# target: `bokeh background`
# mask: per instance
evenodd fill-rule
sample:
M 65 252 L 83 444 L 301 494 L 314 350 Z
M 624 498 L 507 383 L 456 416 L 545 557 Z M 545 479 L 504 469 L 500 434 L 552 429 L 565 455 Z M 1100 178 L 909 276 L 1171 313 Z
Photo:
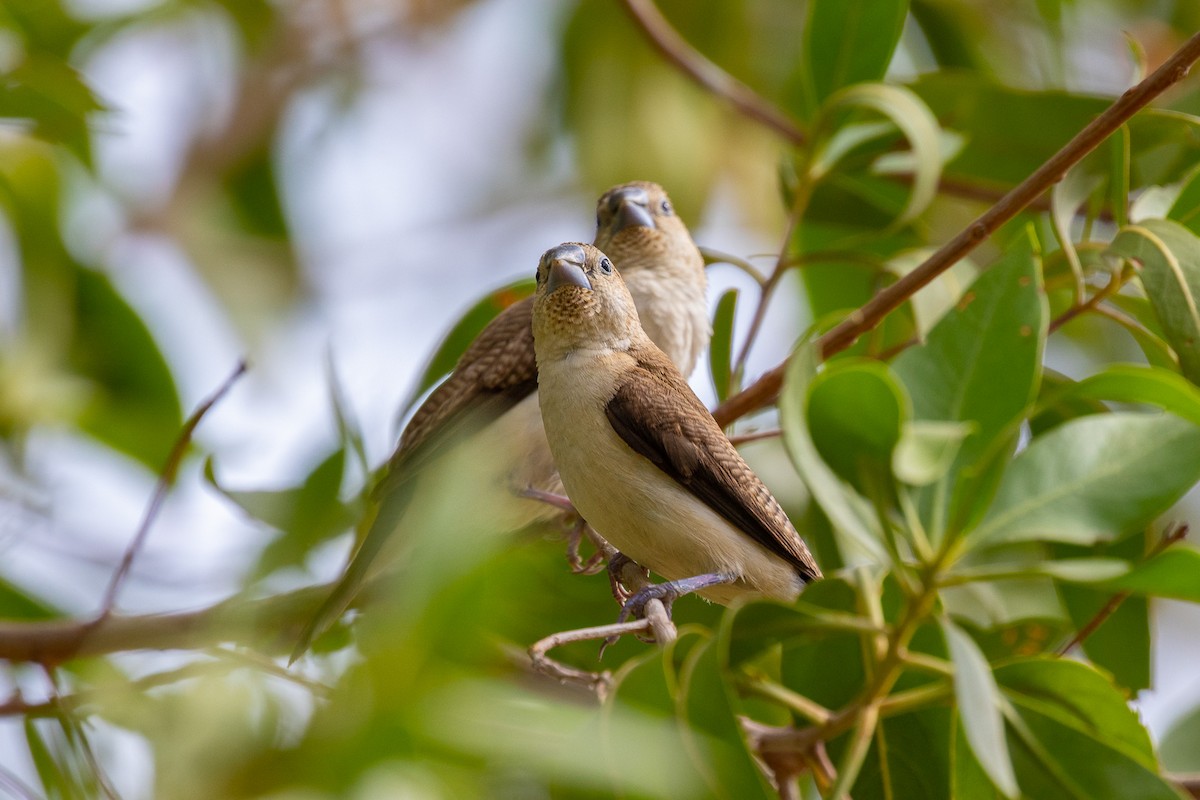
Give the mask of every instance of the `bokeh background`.
M 655 52 L 618 2 L 531 0 L 0 0 L 0 73 L 38 79 L 1 97 L 0 173 L 12 213 L 0 218 L 0 568 L 8 604 L 31 598 L 66 615 L 92 614 L 146 507 L 159 465 L 183 418 L 246 357 L 251 371 L 204 420 L 195 438 L 223 487 L 262 489 L 300 485 L 341 446 L 330 386 L 338 386 L 373 466 L 388 455 L 421 370 L 450 325 L 483 294 L 531 274 L 542 251 L 559 241 L 592 239 L 595 196 L 615 182 L 648 178 L 666 186 L 700 244 L 770 267 L 785 232 L 779 186 L 789 144 L 698 88 Z M 906 82 L 947 70 L 1011 90 L 1115 97 L 1200 26 L 1200 8 L 1189 0 L 915 0 L 887 78 Z M 256 582 L 267 592 L 335 577 L 350 541 L 315 528 L 281 546 L 279 532 L 251 519 L 213 488 L 198 457 L 189 459 L 118 599 L 125 613 L 205 606 Z M 786 0 L 665 0 L 659 6 L 694 46 L 769 97 L 789 97 L 805 4 Z M 1069 135 L 1026 150 L 1020 134 L 1040 122 L 996 117 L 968 136 L 990 133 L 1013 158 L 985 175 L 958 175 L 923 219 L 922 236 L 934 245 L 948 237 Z M 1153 731 L 1162 732 L 1200 693 L 1195 613 L 1165 601 L 1157 606 L 1156 687 L 1138 703 Z M 778 362 L 809 322 L 800 281 L 788 279 L 746 364 L 749 379 Z M 155 782 L 151 750 L 134 735 L 103 724 L 99 745 L 122 797 L 149 797 Z M 1063 372 L 1083 370 L 1095 354 L 1137 353 L 1132 343 L 1081 325 L 1049 355 Z M 26 778 L 35 772 L 20 719 L 0 720 L 0 764 Z M 34 670 L 2 669 L 0 694 L 47 695 L 45 677 Z M 272 712 L 303 722 L 312 705 L 305 693 L 279 681 Z M 712 301 L 732 287 L 749 293 L 754 285 L 738 269 L 711 267 Z M 135 676 L 176 663 L 170 655 L 137 655 L 115 662 Z M 706 402 L 716 398 L 703 366 L 691 381 Z M 1200 112 L 1195 86 L 1178 103 Z

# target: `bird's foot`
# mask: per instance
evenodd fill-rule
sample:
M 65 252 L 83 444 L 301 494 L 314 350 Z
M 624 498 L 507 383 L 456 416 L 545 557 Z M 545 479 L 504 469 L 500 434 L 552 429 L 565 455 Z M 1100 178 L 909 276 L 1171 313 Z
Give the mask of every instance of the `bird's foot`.
M 568 543 L 566 557 L 572 572 L 576 574 L 592 575 L 598 573 L 603 567 L 605 556 L 603 549 L 597 547 L 596 551 L 585 561 L 581 557 L 579 549 L 585 535 L 595 543 L 598 537 L 584 519 L 578 518 L 572 527 L 568 537 Z
M 567 496 L 539 489 L 532 486 L 528 486 L 516 492 L 519 496 L 548 504 L 569 514 L 579 515 L 573 504 Z
M 633 595 L 627 588 L 625 584 L 629 580 L 626 576 L 626 570 L 635 570 L 638 577 L 648 580 L 649 576 L 649 571 L 639 565 L 621 552 L 613 550 L 608 560 L 607 572 L 613 597 L 623 608 Z
M 640 619 L 645 618 L 647 604 L 654 600 L 660 601 L 665 611 L 667 621 L 671 621 L 673 603 L 678 597 L 713 586 L 733 582 L 737 577 L 724 573 L 710 573 L 643 587 L 626 600 L 618 617 L 618 624 L 623 623 L 631 618 Z M 618 637 L 614 636 L 605 640 L 601 647 L 601 656 L 607 647 L 616 641 Z

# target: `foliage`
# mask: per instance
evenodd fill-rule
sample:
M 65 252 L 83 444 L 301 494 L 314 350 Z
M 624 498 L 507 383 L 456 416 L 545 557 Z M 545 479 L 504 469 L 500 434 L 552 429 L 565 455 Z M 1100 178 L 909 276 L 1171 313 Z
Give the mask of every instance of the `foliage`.
M 1151 685 L 1152 615 L 1157 597 L 1200 603 L 1200 556 L 1171 511 L 1200 481 L 1200 98 L 1194 78 L 1100 143 L 1049 194 L 823 364 L 818 336 L 902 276 L 1039 165 L 1113 101 L 1078 89 L 1074 57 L 1108 51 L 1087 39 L 1082 3 L 1031 2 L 1020 16 L 966 0 L 662 1 L 662 12 L 692 47 L 794 123 L 800 135 L 784 142 L 691 81 L 614 2 L 580 0 L 562 20 L 557 112 L 584 184 L 595 191 L 633 176 L 662 181 L 692 221 L 726 180 L 742 209 L 785 242 L 769 272 L 731 256 L 750 281 L 716 297 L 709 367 L 716 399 L 724 401 L 754 382 L 747 366 L 768 312 L 799 280 L 803 311 L 788 321 L 792 351 L 775 409 L 742 425 L 778 418 L 781 435 L 745 450 L 772 486 L 804 485 L 788 506 L 827 574 L 792 605 L 760 601 L 723 609 L 686 598 L 675 606 L 679 637 L 660 649 L 627 637 L 598 658 L 586 642 L 554 651 L 561 663 L 594 676 L 608 696 L 531 671 L 524 648 L 550 634 L 613 620 L 606 578 L 568 573 L 553 525 L 501 543 L 460 541 L 453 531 L 420 531 L 403 568 L 291 671 L 281 661 L 314 605 L 312 593 L 284 591 L 302 570 L 321 567 L 370 506 L 370 464 L 341 386 L 330 378 L 339 440 L 295 487 L 267 490 L 228 487 L 215 452 L 203 475 L 232 504 L 273 533 L 243 566 L 242 592 L 222 605 L 175 617 L 133 616 L 74 627 L 59 603 L 0 575 L 0 653 L 12 695 L 0 704 L 25 748 L 0 759 L 0 786 L 14 796 L 85 797 L 130 793 L 109 777 L 151 759 L 154 797 L 554 796 L 739 797 L 805 796 L 1178 798 L 1173 771 L 1194 771 L 1200 713 L 1186 713 L 1157 749 L 1129 702 Z M 0 328 L 0 435 L 12 483 L 37 481 L 38 434 L 53 429 L 130 458 L 149 474 L 175 473 L 184 362 L 164 349 L 98 231 L 68 224 L 91 191 L 122 207 L 120 223 L 174 241 L 247 337 L 302 299 L 305 278 L 276 149 L 305 90 L 322 81 L 354 86 L 355 56 L 322 60 L 331 47 L 285 4 L 170 0 L 120 17 L 88 18 L 58 0 L 17 0 L 0 8 L 0 206 L 18 298 Z M 198 24 L 220 28 L 240 53 L 230 121 L 189 143 L 172 196 L 154 211 L 128 204 L 95 166 L 94 139 L 113 118 L 86 78 L 88 58 L 123 38 Z M 453 325 L 413 382 L 407 408 L 435 384 L 491 316 L 530 291 L 526 280 L 486 294 Z M 1140 24 L 1140 47 L 1171 50 L 1200 20 L 1187 3 L 1156 19 L 1140 3 L 1107 1 L 1113 32 Z M 475 10 L 413 3 L 402 29 L 437 27 Z M 1054 358 L 1065 349 L 1085 354 L 1066 375 Z M 20 690 L 46 678 L 45 702 Z M 0 481 L 0 508 L 20 501 Z M 126 652 L 176 649 L 171 660 Z

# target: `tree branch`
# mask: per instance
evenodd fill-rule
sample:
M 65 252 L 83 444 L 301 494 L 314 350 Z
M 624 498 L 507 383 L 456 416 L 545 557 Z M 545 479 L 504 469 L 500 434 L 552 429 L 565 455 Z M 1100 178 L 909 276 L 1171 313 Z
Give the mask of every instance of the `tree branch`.
M 204 609 L 166 614 L 128 615 L 113 614 L 98 620 L 0 621 L 0 660 L 35 663 L 53 666 L 74 658 L 143 649 L 157 650 L 196 649 L 227 642 L 251 645 L 259 652 L 287 652 L 302 628 L 334 586 L 329 584 L 260 599 L 236 596 Z
M 766 126 L 798 146 L 806 141 L 806 136 L 796 123 L 749 87 L 722 69 L 690 45 L 671 25 L 651 0 L 624 0 L 625 8 L 652 45 L 667 59 L 706 90 L 726 101 L 741 114 Z
M 1065 173 L 1156 97 L 1186 76 L 1189 68 L 1200 56 L 1200 37 L 1199 33 L 1192 37 L 1151 75 L 1125 93 L 1025 180 L 1013 189 L 910 273 L 880 292 L 817 341 L 821 356 L 826 359 L 850 346 L 863 334 L 873 329 L 889 314 L 935 278 L 956 263 L 1060 180 Z M 742 392 L 729 398 L 714 411 L 714 416 L 723 427 L 746 414 L 770 404 L 778 395 L 787 366 L 785 361 L 769 371 Z

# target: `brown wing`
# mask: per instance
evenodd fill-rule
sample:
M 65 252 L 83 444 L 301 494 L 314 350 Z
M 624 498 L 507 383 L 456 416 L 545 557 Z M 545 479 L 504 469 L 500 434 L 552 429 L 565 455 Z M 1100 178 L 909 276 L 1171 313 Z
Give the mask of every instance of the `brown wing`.
M 439 451 L 444 443 L 492 420 L 535 391 L 537 387 L 536 360 L 531 326 L 533 298 L 529 297 L 512 305 L 496 317 L 476 338 L 463 354 L 451 375 L 430 394 L 406 426 L 397 449 L 387 465 L 384 479 L 376 489 L 376 494 L 385 494 L 415 468 Z
M 634 351 L 639 363 L 606 406 L 606 414 L 615 431 L 635 451 L 652 462 L 734 526 L 789 563 L 806 582 L 822 576 L 812 556 L 772 494 L 740 456 L 710 414 L 666 357 L 658 351 Z

